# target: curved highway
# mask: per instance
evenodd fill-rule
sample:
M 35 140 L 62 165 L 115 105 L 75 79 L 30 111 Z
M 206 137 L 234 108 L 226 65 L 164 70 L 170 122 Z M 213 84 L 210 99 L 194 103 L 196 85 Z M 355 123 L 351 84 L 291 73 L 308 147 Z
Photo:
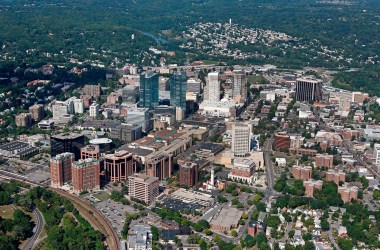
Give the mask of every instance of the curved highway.
M 35 243 L 41 234 L 43 229 L 44 222 L 42 214 L 38 209 L 35 209 L 33 212 L 34 215 L 36 220 L 36 229 L 32 237 L 28 239 L 28 240 L 25 245 L 24 244 L 23 250 L 32 250 Z

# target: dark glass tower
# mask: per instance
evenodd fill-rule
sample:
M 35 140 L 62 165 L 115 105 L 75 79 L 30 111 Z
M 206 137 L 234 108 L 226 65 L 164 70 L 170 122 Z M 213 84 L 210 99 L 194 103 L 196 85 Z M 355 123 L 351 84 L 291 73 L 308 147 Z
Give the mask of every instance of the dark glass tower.
M 170 81 L 170 102 L 171 106 L 178 107 L 182 108 L 185 112 L 186 110 L 186 84 L 187 80 L 186 73 L 185 71 L 178 71 L 171 76 Z
M 146 71 L 140 75 L 140 107 L 143 107 L 151 109 L 159 105 L 159 76 L 152 71 Z

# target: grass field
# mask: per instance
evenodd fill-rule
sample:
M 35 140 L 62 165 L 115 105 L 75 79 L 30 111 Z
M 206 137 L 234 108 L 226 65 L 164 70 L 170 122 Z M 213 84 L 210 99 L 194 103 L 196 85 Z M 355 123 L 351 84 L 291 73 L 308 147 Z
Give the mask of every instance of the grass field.
M 0 206 L 0 216 L 4 219 L 13 219 L 13 213 L 14 211 L 11 205 L 2 205 L 4 206 Z
M 93 194 L 93 196 L 101 201 L 104 201 L 109 199 L 110 197 L 110 195 L 106 192 L 99 192 L 95 194 Z

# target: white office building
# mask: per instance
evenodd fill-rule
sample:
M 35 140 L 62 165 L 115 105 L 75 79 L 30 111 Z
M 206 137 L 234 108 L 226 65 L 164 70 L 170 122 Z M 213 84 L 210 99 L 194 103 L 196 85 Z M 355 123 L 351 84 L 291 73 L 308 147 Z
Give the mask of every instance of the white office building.
M 89 115 L 92 117 L 97 117 L 99 114 L 99 105 L 96 103 L 94 103 L 90 105 L 89 110 Z
M 208 74 L 208 83 L 207 81 L 208 89 L 208 100 L 211 102 L 216 102 L 220 101 L 220 90 L 219 73 L 217 72 L 213 72 Z
M 247 124 L 241 123 L 234 123 L 232 126 L 232 151 L 236 157 L 243 157 L 250 152 L 251 136 L 251 126 Z
M 76 113 L 83 114 L 84 112 L 84 104 L 83 100 L 79 99 L 75 99 L 74 101 L 73 99 L 74 111 Z

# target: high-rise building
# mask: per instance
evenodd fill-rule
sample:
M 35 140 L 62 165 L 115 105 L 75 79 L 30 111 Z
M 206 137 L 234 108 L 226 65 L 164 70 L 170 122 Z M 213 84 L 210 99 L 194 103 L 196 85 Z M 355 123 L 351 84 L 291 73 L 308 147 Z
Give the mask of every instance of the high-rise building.
M 99 105 L 96 103 L 92 103 L 89 108 L 89 113 L 90 117 L 97 117 L 99 114 Z
M 234 123 L 232 126 L 232 152 L 233 152 L 235 156 L 242 157 L 246 156 L 250 151 L 251 139 L 251 129 L 249 125 L 248 124 L 240 123 Z
M 15 119 L 15 123 L 17 127 L 30 127 L 31 125 L 31 120 L 32 122 L 31 115 L 28 113 L 22 113 L 17 115 L 16 115 Z
M 55 187 L 59 187 L 64 185 L 65 182 L 71 181 L 72 177 L 71 170 L 71 165 L 74 160 L 75 160 L 75 156 L 73 153 L 65 152 L 67 153 L 62 153 L 55 156 L 50 159 L 50 170 L 51 186 Z
M 145 167 L 146 165 L 146 174 L 153 177 L 157 177 L 161 180 L 166 178 L 171 177 L 172 169 L 172 159 L 171 155 L 166 154 L 162 153 L 163 154 L 156 155 L 146 160 Z
M 179 165 L 179 181 L 180 185 L 183 185 L 188 187 L 192 187 L 198 183 L 198 169 L 199 167 L 197 163 L 193 162 L 186 162 L 186 161 Z
M 133 159 L 133 154 L 126 151 L 120 151 L 113 154 L 109 154 L 104 156 L 104 160 L 105 180 L 113 182 L 124 181 L 128 179 L 128 177 L 137 171 L 137 162 Z
M 245 75 L 242 71 L 234 71 L 233 78 L 233 86 L 232 93 L 234 98 L 241 99 L 238 101 L 243 101 L 247 99 L 247 79 Z
M 83 114 L 84 112 L 84 101 L 81 99 L 75 99 L 74 101 L 73 99 L 74 111 L 76 113 Z
M 100 189 L 100 165 L 99 160 L 90 158 L 85 159 L 81 159 L 72 163 L 72 182 L 73 188 L 76 193 L 79 193 L 83 191 L 98 190 Z
M 213 72 L 208 74 L 207 89 L 208 87 L 208 100 L 212 102 L 219 102 L 220 100 L 220 90 L 219 73 L 217 72 Z
M 137 174 L 137 173 L 128 177 L 128 194 L 129 196 L 145 202 L 147 204 L 151 204 L 159 194 L 158 187 L 159 189 L 159 179 L 156 177 L 149 176 L 142 174 Z
M 89 158 L 98 159 L 100 158 L 100 150 L 99 145 L 93 145 L 91 144 L 86 146 L 82 148 L 81 149 L 81 159 L 85 159 Z
M 71 133 L 61 133 L 63 134 L 52 135 L 50 139 L 51 152 L 51 156 L 53 157 L 59 154 L 67 152 L 74 153 L 75 157 L 76 160 L 80 159 L 80 151 L 81 149 L 84 145 L 84 136 L 79 134 Z
M 143 107 L 151 109 L 159 105 L 159 76 L 152 71 L 146 71 L 140 75 L 140 106 Z
M 172 106 L 182 108 L 186 113 L 186 84 L 187 80 L 186 73 L 185 71 L 177 71 L 171 76 L 170 81 L 170 105 Z
M 101 93 L 101 89 L 100 85 L 85 85 L 83 89 L 83 94 L 86 95 L 93 97 L 99 97 Z
M 31 114 L 31 118 L 36 122 L 37 122 L 41 121 L 44 117 L 44 106 L 39 104 L 35 104 L 35 105 L 29 107 L 29 113 Z
M 120 126 L 111 129 L 111 138 L 113 139 L 117 139 L 124 142 L 129 143 L 130 143 L 141 138 L 142 136 L 142 127 L 141 125 L 133 124 L 121 124 Z
M 306 77 L 304 78 L 298 78 L 296 82 L 296 99 L 299 101 L 304 101 L 308 102 L 310 101 L 317 102 L 322 100 L 322 80 L 316 79 L 310 77 Z

